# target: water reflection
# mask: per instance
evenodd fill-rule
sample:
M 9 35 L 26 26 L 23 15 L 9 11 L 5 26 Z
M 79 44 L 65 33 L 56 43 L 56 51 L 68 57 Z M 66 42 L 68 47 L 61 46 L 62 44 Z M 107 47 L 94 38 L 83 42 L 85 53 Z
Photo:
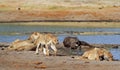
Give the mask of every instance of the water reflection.
M 120 44 L 120 38 L 119 40 L 120 36 L 120 35 L 77 35 L 77 36 L 80 40 L 85 41 L 92 44 Z M 0 35 L 0 42 L 11 42 L 15 40 L 15 39 L 19 39 L 23 40 L 28 38 L 29 35 Z M 62 42 L 66 36 L 74 36 L 72 35 L 58 35 L 59 42 Z
M 74 32 L 120 32 L 120 28 L 85 28 L 73 27 L 59 26 L 42 26 L 36 25 L 38 26 L 34 25 L 32 26 L 26 25 L 28 26 L 22 25 L 18 25 L 4 24 L 0 24 L 0 36 L 1 34 L 16 33 L 28 33 L 36 31 L 39 32 L 63 32 L 67 31 Z
M 109 51 L 113 54 L 113 58 L 119 60 L 120 60 L 120 48 L 116 49 L 113 49 L 113 48 Z
M 17 39 L 24 40 L 28 38 L 28 36 L 27 35 L 21 36 L 17 35 L 19 36 L 15 35 L 10 36 L 12 35 L 0 35 L 0 42 L 11 42 Z

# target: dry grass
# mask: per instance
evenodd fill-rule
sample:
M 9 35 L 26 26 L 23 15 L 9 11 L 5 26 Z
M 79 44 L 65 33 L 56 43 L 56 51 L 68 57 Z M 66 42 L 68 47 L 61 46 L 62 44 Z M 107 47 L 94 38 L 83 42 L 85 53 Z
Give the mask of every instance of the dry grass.
M 119 32 L 84 32 L 80 33 L 80 35 L 109 35 L 120 34 Z
M 26 0 L 12 0 L 14 1 L 10 0 L 12 1 L 8 0 L 1 0 L 0 3 L 0 10 L 5 10 L 2 8 L 7 8 L 5 9 L 10 8 L 13 10 L 12 8 L 16 8 L 15 9 L 19 7 L 23 8 L 29 10 L 27 9 L 31 10 L 32 8 L 32 10 L 36 9 L 47 10 L 59 10 L 63 9 L 61 10 L 68 9 L 81 9 L 83 6 L 84 8 L 87 7 L 97 8 L 100 7 L 109 7 L 107 6 L 111 7 L 116 6 L 120 6 L 119 0 L 28 0 L 30 1 Z
M 88 28 L 94 28 L 92 27 L 97 28 L 119 28 L 120 26 L 120 22 L 27 22 L 29 23 L 24 22 L 22 23 L 12 23 L 10 24 L 19 25 L 35 25 L 48 26 L 68 26 L 75 27 Z
M 11 0 L 13 1 L 7 0 L 0 0 L 0 21 L 23 21 L 46 20 L 120 20 L 120 13 L 119 15 L 120 9 L 120 4 L 118 0 L 28 0 Z M 94 25 L 90 25 L 83 23 L 85 24 L 80 24 L 80 26 L 78 25 L 80 27 L 87 27 L 87 25 L 90 26 L 94 27 Z M 69 23 L 70 25 L 68 26 L 76 26 L 75 24 L 79 24 L 74 22 L 74 25 Z M 56 23 L 52 25 L 63 25 L 62 23 L 58 24 Z M 95 24 L 95 26 L 96 28 L 96 25 L 100 25 L 99 24 Z M 45 25 L 50 25 L 51 23 L 47 24 Z M 113 27 L 119 27 L 117 25 Z M 66 26 L 67 26 L 67 24 L 63 24 Z M 109 24 L 110 26 L 111 28 L 111 24 Z M 107 27 L 106 24 L 105 27 Z M 103 25 L 104 27 L 104 24 Z

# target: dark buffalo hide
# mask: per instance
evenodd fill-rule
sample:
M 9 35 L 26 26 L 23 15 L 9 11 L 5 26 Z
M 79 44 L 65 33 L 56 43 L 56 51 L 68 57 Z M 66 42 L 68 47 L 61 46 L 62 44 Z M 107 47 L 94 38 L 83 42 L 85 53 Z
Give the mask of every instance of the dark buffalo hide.
M 63 42 L 64 46 L 65 47 L 73 49 L 77 49 L 81 44 L 81 43 L 77 37 L 66 37 Z
M 78 47 L 81 48 L 81 45 L 92 47 L 92 46 L 88 44 L 88 43 L 84 41 L 80 41 L 77 37 L 66 37 L 63 42 L 64 47 L 73 49 L 77 49 Z

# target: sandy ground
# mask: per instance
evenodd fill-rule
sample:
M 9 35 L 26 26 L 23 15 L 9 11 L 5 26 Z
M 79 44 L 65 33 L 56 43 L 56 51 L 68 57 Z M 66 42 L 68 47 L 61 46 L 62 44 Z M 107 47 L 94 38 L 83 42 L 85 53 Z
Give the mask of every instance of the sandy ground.
M 38 55 L 33 54 L 36 52 L 32 51 L 23 51 L 19 52 L 15 51 L 10 51 L 0 50 L 0 70 L 119 70 L 120 68 L 120 61 L 93 61 L 85 60 L 77 59 L 73 59 L 72 56 L 45 56 L 41 53 Z M 79 56 L 75 56 L 73 57 L 77 57 Z
M 70 50 L 66 49 L 63 50 L 61 46 L 60 48 L 59 46 L 57 56 L 47 56 L 43 55 L 43 53 L 38 54 L 40 55 L 35 55 L 35 51 L 12 51 L 2 50 L 0 47 L 0 70 L 119 70 L 120 68 L 120 61 L 94 61 L 79 59 L 74 59 L 79 57 L 81 56 L 73 55 L 68 55 L 68 53 L 66 53 Z M 116 45 L 101 45 L 93 44 L 98 47 L 101 46 L 110 46 L 112 47 Z M 76 58 L 73 58 L 74 57 Z
M 34 0 L 36 1 L 32 0 L 14 0 L 10 1 L 8 0 L 0 1 L 0 22 L 11 21 L 31 21 L 48 20 L 102 20 L 114 20 L 112 21 L 120 20 L 120 4 L 119 0 Z
M 73 10 L 62 10 L 52 11 L 46 10 L 48 11 L 44 10 L 37 10 L 39 11 L 35 10 L 29 10 L 31 11 L 27 10 L 23 10 L 19 11 L 18 10 L 6 11 L 0 11 L 0 20 L 1 22 L 10 21 L 33 21 L 48 20 L 59 20 L 57 19 L 62 20 L 102 20 L 100 21 L 105 20 L 109 20 L 113 21 L 111 20 L 115 21 L 120 20 L 120 7 L 109 7 L 111 8 L 100 9 L 96 8 L 92 10 L 91 8 L 85 9 L 83 7 L 82 11 L 81 9 Z

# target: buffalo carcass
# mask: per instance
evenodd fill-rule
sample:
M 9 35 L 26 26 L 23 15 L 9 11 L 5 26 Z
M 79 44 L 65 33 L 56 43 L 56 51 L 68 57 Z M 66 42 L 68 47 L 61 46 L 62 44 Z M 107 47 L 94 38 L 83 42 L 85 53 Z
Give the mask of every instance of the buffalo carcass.
M 81 49 L 81 45 L 85 46 L 94 47 L 92 46 L 86 42 L 85 41 L 81 41 L 76 37 L 66 37 L 63 41 L 63 43 L 64 47 L 69 48 L 75 50 L 73 49 L 78 49 L 78 47 L 80 51 Z

